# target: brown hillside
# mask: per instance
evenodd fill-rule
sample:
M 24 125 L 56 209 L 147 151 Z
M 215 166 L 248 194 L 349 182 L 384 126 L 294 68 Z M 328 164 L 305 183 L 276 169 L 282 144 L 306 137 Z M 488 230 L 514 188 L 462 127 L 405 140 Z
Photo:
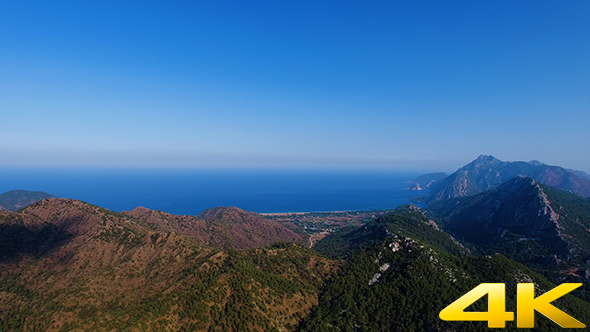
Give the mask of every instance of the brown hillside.
M 317 301 L 319 289 L 325 279 L 334 272 L 334 263 L 296 245 L 284 245 L 275 248 L 225 252 L 201 246 L 199 239 L 174 231 L 160 230 L 187 224 L 187 233 L 194 227 L 188 220 L 197 224 L 206 222 L 198 219 L 169 218 L 160 212 L 139 209 L 132 214 L 147 214 L 142 218 L 116 213 L 75 200 L 51 199 L 36 203 L 19 212 L 0 212 L 0 322 L 0 330 L 13 331 L 41 330 L 46 331 L 114 331 L 207 330 L 212 327 L 233 331 L 245 330 L 262 331 L 270 329 L 291 330 Z M 168 224 L 152 227 L 163 215 Z
M 196 217 L 190 216 L 180 216 L 158 211 L 151 210 L 139 207 L 122 214 L 136 218 L 143 223 L 147 224 L 150 228 L 169 232 L 173 231 L 185 236 L 191 237 L 204 245 L 221 248 L 249 249 L 268 246 L 276 242 L 283 241 L 305 243 L 305 238 L 286 227 L 285 223 L 266 219 L 256 213 L 247 211 L 234 207 L 219 207 L 207 210 Z

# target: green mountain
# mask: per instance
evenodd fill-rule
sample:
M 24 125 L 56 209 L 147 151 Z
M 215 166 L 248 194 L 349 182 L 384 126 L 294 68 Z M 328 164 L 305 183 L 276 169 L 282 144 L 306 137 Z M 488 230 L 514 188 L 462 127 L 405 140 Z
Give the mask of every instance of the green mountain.
M 590 197 L 590 180 L 587 174 L 580 171 L 574 171 L 555 166 L 546 165 L 537 161 L 527 162 L 507 162 L 501 161 L 491 156 L 481 155 L 474 161 L 462 167 L 445 179 L 434 184 L 428 197 L 428 201 L 440 201 L 459 197 L 475 195 L 496 188 L 503 183 L 517 176 L 531 177 L 541 183 L 566 190 L 582 197 Z
M 560 189 L 541 184 L 532 178 L 518 177 L 507 182 L 497 188 L 474 196 L 451 199 L 431 204 L 430 209 L 432 215 L 444 229 L 448 231 L 473 251 L 483 255 L 501 253 L 528 266 L 556 283 L 569 282 L 581 282 L 585 284 L 586 292 L 590 291 L 588 284 L 590 273 L 590 201 Z M 583 298 L 590 299 L 586 293 Z
M 526 254 L 533 261 L 538 249 L 539 257 L 553 256 L 552 260 L 561 264 L 586 261 L 590 256 L 590 201 L 562 190 L 541 184 L 533 179 L 525 177 L 516 177 L 493 190 L 469 197 L 461 197 L 430 205 L 430 209 L 444 227 L 458 238 L 468 242 L 478 244 L 490 251 L 499 251 L 499 245 L 507 247 L 500 251 L 509 255 Z M 506 250 L 509 244 L 514 245 L 513 254 Z
M 472 254 L 447 234 L 440 230 L 416 209 L 405 208 L 345 234 L 334 234 L 323 240 L 347 249 L 345 265 L 337 276 L 328 282 L 320 297 L 319 304 L 301 324 L 300 331 L 487 331 L 487 322 L 446 322 L 439 319 L 438 314 L 444 308 L 480 283 L 507 283 L 507 311 L 516 310 L 515 296 L 517 283 L 536 283 L 539 292 L 546 292 L 555 286 L 542 276 L 500 254 L 485 256 Z M 570 295 L 557 300 L 554 304 L 582 322 L 590 322 L 590 304 L 580 299 Z M 561 327 L 538 314 L 535 321 L 539 331 L 561 331 Z M 486 311 L 485 301 L 477 301 L 473 307 L 479 311 Z M 507 322 L 506 331 L 520 331 L 514 322 Z
M 401 235 L 401 236 L 424 242 L 456 255 L 464 255 L 469 251 L 464 248 L 451 236 L 447 233 L 440 230 L 437 224 L 432 220 L 427 218 L 424 213 L 413 204 L 401 206 L 397 208 L 394 213 L 387 214 L 358 228 L 340 230 L 320 241 L 313 249 L 329 257 L 344 259 L 348 257 L 350 253 L 367 247 L 381 241 L 394 233 Z
M 0 210 L 16 211 L 38 201 L 45 199 L 52 198 L 56 197 L 52 195 L 44 192 L 36 191 L 18 190 L 14 190 L 0 194 Z

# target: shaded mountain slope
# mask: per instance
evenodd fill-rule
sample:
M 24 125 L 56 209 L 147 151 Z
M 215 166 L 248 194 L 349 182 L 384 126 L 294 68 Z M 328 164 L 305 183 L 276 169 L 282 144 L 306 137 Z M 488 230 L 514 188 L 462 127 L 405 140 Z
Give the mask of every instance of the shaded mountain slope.
M 511 180 L 497 188 L 471 197 L 461 197 L 432 204 L 430 208 L 434 216 L 444 228 L 453 234 L 474 251 L 485 255 L 497 253 L 501 253 L 534 269 L 556 283 L 567 282 L 581 282 L 587 285 L 590 274 L 590 201 L 562 190 L 541 184 L 534 179 L 518 177 Z M 590 300 L 590 292 L 582 297 Z M 590 291 L 586 285 L 586 292 Z

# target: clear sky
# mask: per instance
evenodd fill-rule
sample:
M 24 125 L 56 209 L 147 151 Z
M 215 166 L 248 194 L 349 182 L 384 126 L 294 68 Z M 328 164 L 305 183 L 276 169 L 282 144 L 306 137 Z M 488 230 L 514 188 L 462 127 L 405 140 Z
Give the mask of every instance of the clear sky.
M 491 154 L 502 160 L 536 160 L 590 172 L 590 1 L 144 1 L 0 1 L 0 167 L 223 167 L 320 168 L 453 170 L 483 154 Z

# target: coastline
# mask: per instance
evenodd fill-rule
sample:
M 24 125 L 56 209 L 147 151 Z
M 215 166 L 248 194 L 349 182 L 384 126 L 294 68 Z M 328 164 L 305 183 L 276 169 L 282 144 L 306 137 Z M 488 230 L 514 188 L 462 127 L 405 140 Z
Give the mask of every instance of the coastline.
M 329 211 L 317 211 L 295 212 L 284 212 L 262 213 L 258 213 L 259 215 L 268 216 L 285 216 L 294 215 L 317 214 L 324 214 L 347 213 L 361 213 L 378 212 L 389 211 L 393 211 L 397 208 L 390 209 L 382 209 L 360 210 L 351 210 Z

